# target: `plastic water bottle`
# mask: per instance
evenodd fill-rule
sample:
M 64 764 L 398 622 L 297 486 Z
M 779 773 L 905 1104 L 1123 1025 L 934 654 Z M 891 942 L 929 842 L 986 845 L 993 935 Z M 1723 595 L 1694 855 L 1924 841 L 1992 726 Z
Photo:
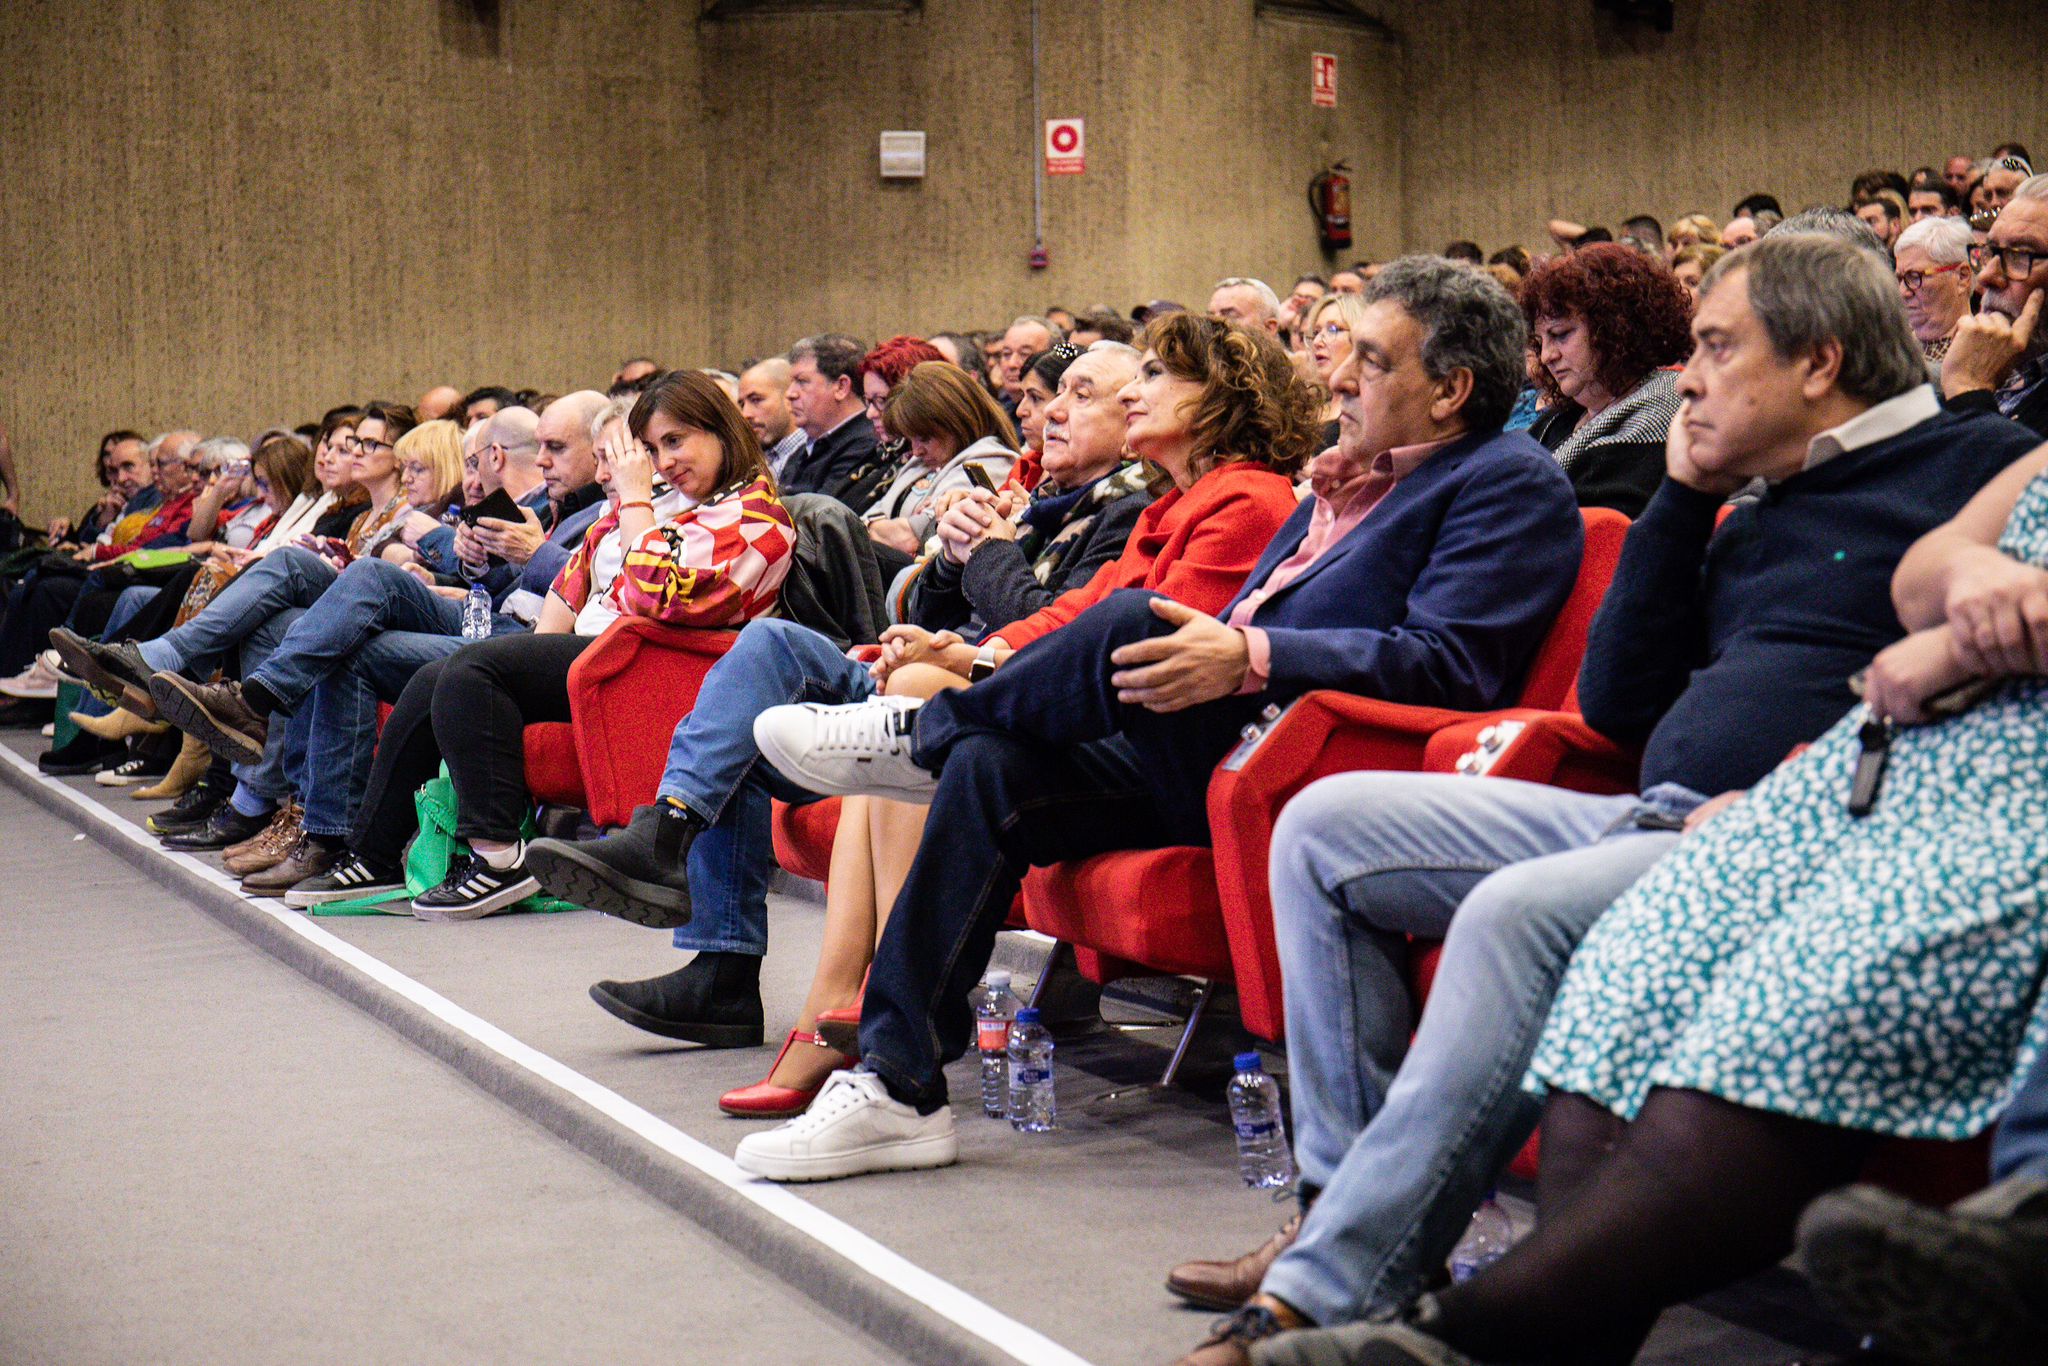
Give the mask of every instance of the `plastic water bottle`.
M 989 972 L 972 998 L 977 1024 L 976 1038 L 980 1061 L 983 1112 L 986 1117 L 1001 1119 L 1007 1116 L 1007 1055 L 1010 1027 L 1017 1010 L 1017 1000 L 1011 991 L 1012 973 L 998 969 Z
M 481 640 L 490 636 L 492 623 L 492 603 L 488 589 L 480 582 L 472 585 L 463 609 L 462 622 L 462 637 L 470 641 Z
M 1054 1040 L 1040 1021 L 1040 1011 L 1029 1007 L 1018 1010 L 1008 1032 L 1008 1112 L 1013 1129 L 1024 1132 L 1048 1132 L 1058 1127 L 1053 1068 Z
M 1473 1216 L 1467 1230 L 1449 1256 L 1449 1269 L 1454 1283 L 1463 1282 L 1506 1254 L 1514 1242 L 1511 1220 L 1493 1192 L 1489 1192 Z
M 1263 1069 L 1261 1056 L 1255 1051 L 1235 1056 L 1235 1074 L 1228 1085 L 1227 1096 L 1238 1147 L 1240 1175 L 1247 1186 L 1257 1189 L 1274 1189 L 1290 1187 L 1296 1175 L 1282 1120 L 1278 1086 L 1274 1078 Z

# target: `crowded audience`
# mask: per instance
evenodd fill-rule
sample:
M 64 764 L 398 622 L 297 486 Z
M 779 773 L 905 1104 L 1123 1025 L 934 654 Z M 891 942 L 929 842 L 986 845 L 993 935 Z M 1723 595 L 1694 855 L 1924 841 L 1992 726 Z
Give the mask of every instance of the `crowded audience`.
M 100 491 L 74 515 L 23 516 L 18 452 L 0 434 L 0 726 L 44 729 L 43 773 L 132 790 L 165 848 L 217 857 L 246 893 L 322 914 L 353 907 L 436 922 L 479 921 L 552 899 L 660 930 L 690 958 L 656 977 L 593 984 L 594 1003 L 633 1028 L 712 1049 L 762 1045 L 777 802 L 816 807 L 831 850 L 819 959 L 760 1082 L 703 1098 L 733 1116 L 780 1121 L 736 1140 L 739 1169 L 778 1183 L 942 1167 L 961 1159 L 946 1066 L 974 1048 L 973 992 L 1030 870 L 1110 852 L 1214 845 L 1209 778 L 1246 737 L 1312 691 L 1353 694 L 1451 720 L 1515 706 L 1591 562 L 1589 525 L 1629 526 L 1584 638 L 1563 724 L 1637 781 L 1588 790 L 1440 771 L 1337 771 L 1289 796 L 1270 840 L 1270 931 L 1283 975 L 1293 1211 L 1259 1248 L 1161 1269 L 1180 1300 L 1226 1315 L 1183 1363 L 1627 1363 L 1665 1310 L 1770 1268 L 1798 1246 L 1822 1299 L 1891 1361 L 2016 1360 L 2038 1326 L 2048 1234 L 2048 871 L 2041 805 L 2048 601 L 2048 182 L 2011 142 L 1984 156 L 1853 175 L 1845 202 L 1792 212 L 1761 192 L 1729 208 L 1547 222 L 1540 249 L 1454 239 L 1438 254 L 1218 279 L 1204 305 L 1048 306 L 996 326 L 863 341 L 826 320 L 776 354 L 672 368 L 637 354 L 565 395 L 496 382 L 351 403 L 254 433 L 110 430 L 80 467 Z M 718 652 L 672 735 L 661 780 L 617 830 L 535 795 L 521 741 L 529 725 L 573 720 L 571 668 L 609 632 L 686 631 Z M 1884 1139 L 1964 1139 L 1995 1132 L 1990 1189 L 1948 1210 L 1857 1184 Z M 1527 1139 L 1541 1132 L 1534 1232 L 1453 1284 L 1445 1260 Z M 1971 1274 L 1992 1286 L 1960 1306 L 1926 1287 Z M 1441 940 L 1426 997 L 1411 970 Z

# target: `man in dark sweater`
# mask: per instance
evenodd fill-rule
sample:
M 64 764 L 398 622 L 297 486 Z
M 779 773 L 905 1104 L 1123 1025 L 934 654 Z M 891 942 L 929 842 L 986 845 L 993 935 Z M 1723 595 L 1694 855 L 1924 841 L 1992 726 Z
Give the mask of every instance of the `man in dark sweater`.
M 2010 421 L 1941 411 L 1888 270 L 1868 253 L 1827 236 L 1776 234 L 1717 265 L 1703 283 L 1662 485 L 1634 526 L 1589 640 L 1578 689 L 1586 721 L 1605 736 L 1644 748 L 1641 796 L 1595 796 L 1513 780 L 1398 773 L 1347 773 L 1310 785 L 1287 808 L 1275 832 L 1272 865 L 1276 934 L 1284 967 L 1292 1105 L 1304 1217 L 1246 1258 L 1177 1267 L 1168 1285 L 1208 1306 L 1250 1300 L 1193 1362 L 1249 1361 L 1248 1342 L 1306 1324 L 1337 1325 L 1406 1303 L 1444 1261 L 1480 1199 L 1533 1128 L 1538 1108 L 1519 1086 L 1568 958 L 1595 918 L 1681 837 L 1835 722 L 1854 703 L 1845 681 L 1903 632 L 1890 600 L 1890 576 L 1907 549 L 2035 443 Z M 1408 934 L 1448 938 L 1426 1011 L 1415 1035 L 1406 975 Z M 1724 498 L 1760 477 L 1766 491 L 1715 528 Z
M 791 415 L 808 440 L 807 448 L 789 456 L 777 480 L 781 493 L 821 493 L 844 501 L 854 473 L 874 458 L 877 444 L 874 428 L 863 412 L 859 367 L 867 349 L 853 337 L 829 333 L 803 338 L 787 353 L 791 378 L 786 394 Z

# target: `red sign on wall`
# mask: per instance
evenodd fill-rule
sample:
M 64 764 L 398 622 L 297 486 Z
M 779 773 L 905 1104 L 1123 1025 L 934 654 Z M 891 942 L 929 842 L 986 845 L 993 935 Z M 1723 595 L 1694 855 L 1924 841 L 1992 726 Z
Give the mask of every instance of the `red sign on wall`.
M 1316 107 L 1333 108 L 1337 106 L 1337 58 L 1334 54 L 1322 53 L 1312 53 L 1312 105 Z
M 1045 173 L 1052 175 L 1082 174 L 1085 169 L 1085 139 L 1084 120 L 1077 118 L 1047 119 L 1045 126 Z

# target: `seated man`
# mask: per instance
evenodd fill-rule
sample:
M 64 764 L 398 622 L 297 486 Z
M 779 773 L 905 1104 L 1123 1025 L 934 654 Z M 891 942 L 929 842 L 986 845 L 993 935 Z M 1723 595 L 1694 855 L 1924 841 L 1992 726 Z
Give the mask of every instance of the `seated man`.
M 805 450 L 785 456 L 777 484 L 784 494 L 815 492 L 843 500 L 851 477 L 875 456 L 877 437 L 864 409 L 859 366 L 868 348 L 845 334 L 826 333 L 799 339 L 787 355 L 791 375 L 784 394 L 792 419 L 808 441 Z
M 1914 540 L 1946 520 L 2033 442 L 2011 422 L 1941 411 L 1891 273 L 1875 255 L 1828 236 L 1777 233 L 1715 264 L 1704 280 L 1663 483 L 1634 527 L 1589 639 L 1578 690 L 1586 722 L 1620 743 L 1643 746 L 1642 797 L 1589 795 L 1512 780 L 1395 773 L 1346 773 L 1311 784 L 1288 805 L 1273 838 L 1274 923 L 1285 973 L 1295 1146 L 1305 1217 L 1250 1257 L 1177 1267 L 1168 1286 L 1211 1308 L 1259 1292 L 1191 1361 L 1243 1362 L 1253 1340 L 1308 1323 L 1335 1325 L 1405 1304 L 1442 1265 L 1483 1195 L 1532 1129 L 1538 1108 L 1519 1086 L 1571 951 L 1607 906 L 1694 825 L 1772 769 L 1836 722 L 1853 701 L 1845 680 L 1903 633 L 1890 595 L 1891 573 Z M 1406 974 L 1409 934 L 1447 938 L 1427 1008 L 1415 1033 Z M 1722 501 L 1757 477 L 1770 487 L 1715 531 Z
M 1961 316 L 1952 342 L 1942 361 L 1941 388 L 1947 405 L 1961 411 L 1998 411 L 2041 436 L 2048 436 L 2048 329 L 2040 318 L 2048 299 L 2048 175 L 2038 175 L 2022 183 L 1990 229 L 1985 243 L 1969 250 L 1982 303 L 1977 314 Z
M 1213 768 L 1262 709 L 1320 687 L 1409 703 L 1471 709 L 1507 704 L 1578 574 L 1584 528 L 1567 478 L 1536 442 L 1501 430 L 1521 385 L 1527 325 L 1498 281 L 1434 257 L 1407 257 L 1370 285 L 1350 356 L 1332 377 L 1341 408 L 1339 446 L 1314 463 L 1315 496 L 1296 509 L 1229 608 L 1216 618 L 1142 592 L 1118 593 L 1017 655 L 987 681 L 925 701 L 893 696 L 846 708 L 777 707 L 755 726 L 765 758 L 805 788 L 931 801 L 936 809 L 876 952 L 862 1007 L 859 1069 L 835 1074 L 803 1117 L 739 1144 L 738 1165 L 770 1180 L 809 1180 L 952 1163 L 957 1148 L 942 1067 L 971 1043 L 969 997 L 1027 868 L 1120 849 L 1210 844 L 1206 791 Z

